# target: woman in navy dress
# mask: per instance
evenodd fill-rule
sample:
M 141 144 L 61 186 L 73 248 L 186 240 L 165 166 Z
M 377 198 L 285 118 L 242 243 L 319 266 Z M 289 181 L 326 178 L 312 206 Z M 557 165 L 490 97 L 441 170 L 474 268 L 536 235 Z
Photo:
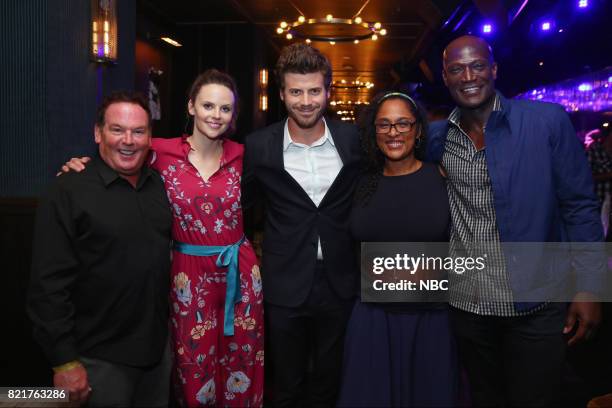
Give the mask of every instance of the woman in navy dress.
M 396 407 L 453 406 L 457 403 L 458 376 L 456 350 L 450 327 L 446 303 L 368 303 L 356 301 L 347 329 L 342 384 L 338 406 Z M 400 92 L 386 92 L 373 100 L 361 120 L 363 154 L 366 162 L 365 171 L 357 191 L 351 217 L 351 230 L 357 242 L 447 242 L 450 218 L 445 179 L 436 165 L 423 162 L 427 125 L 425 116 L 411 97 Z

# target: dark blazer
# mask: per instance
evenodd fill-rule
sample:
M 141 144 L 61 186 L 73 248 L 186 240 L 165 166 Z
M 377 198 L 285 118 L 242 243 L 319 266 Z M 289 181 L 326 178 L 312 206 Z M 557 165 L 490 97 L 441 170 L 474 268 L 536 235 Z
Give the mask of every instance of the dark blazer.
M 266 209 L 262 265 L 263 288 L 265 301 L 279 306 L 296 307 L 305 301 L 312 287 L 317 257 L 317 237 L 320 236 L 326 274 L 330 285 L 339 297 L 348 299 L 356 295 L 359 278 L 353 244 L 349 231 L 349 215 L 359 169 L 360 153 L 358 132 L 354 125 L 327 119 L 326 122 L 343 164 L 342 168 L 318 208 L 297 182 L 284 168 L 283 153 L 284 121 L 276 123 L 247 136 L 242 183 L 242 202 L 244 210 L 250 208 L 257 199 L 264 199 Z

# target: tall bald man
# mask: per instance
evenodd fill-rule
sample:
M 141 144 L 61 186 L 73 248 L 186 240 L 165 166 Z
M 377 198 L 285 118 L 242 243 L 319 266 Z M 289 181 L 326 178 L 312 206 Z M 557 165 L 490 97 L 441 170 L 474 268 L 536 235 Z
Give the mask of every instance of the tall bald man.
M 470 35 L 452 41 L 443 53 L 443 79 L 457 106 L 446 121 L 434 123 L 428 147 L 430 157 L 442 163 L 448 173 L 448 190 L 452 219 L 451 248 L 458 248 L 471 243 L 486 243 L 489 253 L 486 272 L 456 284 L 450 294 L 454 326 L 458 339 L 460 354 L 469 376 L 475 406 L 552 406 L 560 390 L 562 369 L 566 347 L 589 337 L 600 320 L 600 305 L 593 300 L 605 270 L 602 263 L 587 270 L 577 270 L 576 295 L 569 308 L 565 303 L 527 303 L 517 301 L 515 289 L 535 278 L 538 272 L 529 273 L 505 259 L 502 242 L 597 242 L 603 238 L 598 216 L 598 207 L 586 158 L 568 116 L 559 105 L 507 99 L 496 90 L 497 66 L 490 47 L 484 40 Z M 568 274 L 556 276 L 559 281 L 569 279 L 570 263 L 557 269 Z

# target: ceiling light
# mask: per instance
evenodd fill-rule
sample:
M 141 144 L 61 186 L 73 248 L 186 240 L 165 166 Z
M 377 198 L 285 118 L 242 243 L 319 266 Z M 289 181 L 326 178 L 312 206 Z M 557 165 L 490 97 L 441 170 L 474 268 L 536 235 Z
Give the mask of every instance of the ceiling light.
M 327 14 L 325 18 L 308 19 L 305 15 L 300 15 L 295 22 L 289 23 L 282 21 L 276 31 L 279 35 L 286 34 L 287 39 L 297 38 L 311 40 L 309 41 L 327 42 L 333 45 L 335 42 L 352 42 L 357 45 L 361 40 L 369 39 L 377 40 L 379 35 L 387 35 L 388 31 L 384 28 L 380 22 L 363 22 L 362 18 L 348 19 L 336 18 L 331 14 Z M 313 30 L 305 30 L 301 27 L 307 25 L 313 25 L 324 26 L 326 34 L 316 35 L 312 35 Z M 354 27 L 347 30 L 349 24 Z M 338 26 L 338 30 L 334 29 Z
M 164 41 L 167 43 L 172 45 L 176 47 L 180 47 L 183 45 L 169 37 L 163 37 L 160 39 Z

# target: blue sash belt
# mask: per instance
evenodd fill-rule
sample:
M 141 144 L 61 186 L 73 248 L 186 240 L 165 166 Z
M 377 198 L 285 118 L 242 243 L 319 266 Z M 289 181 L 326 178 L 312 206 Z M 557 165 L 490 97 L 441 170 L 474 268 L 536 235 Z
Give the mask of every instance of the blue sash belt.
M 218 255 L 216 262 L 216 267 L 227 267 L 226 286 L 226 293 L 224 309 L 224 336 L 234 336 L 234 304 L 241 301 L 240 284 L 238 262 L 239 247 L 245 240 L 244 234 L 239 241 L 231 245 L 225 246 L 211 246 L 195 245 L 174 241 L 174 249 L 184 254 L 195 256 L 211 256 Z

